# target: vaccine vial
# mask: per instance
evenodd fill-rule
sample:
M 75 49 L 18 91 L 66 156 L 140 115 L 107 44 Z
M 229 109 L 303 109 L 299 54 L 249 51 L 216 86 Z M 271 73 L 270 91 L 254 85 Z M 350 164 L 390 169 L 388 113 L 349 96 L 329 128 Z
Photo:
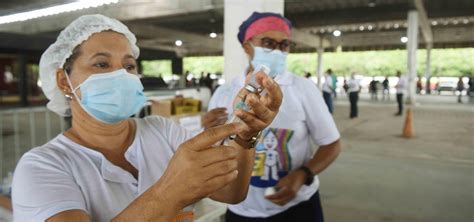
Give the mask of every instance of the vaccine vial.
M 263 72 L 268 75 L 270 72 L 270 68 L 264 65 L 259 65 L 250 75 L 248 83 L 243 87 L 250 93 L 260 94 L 263 90 L 264 91 L 260 85 L 256 80 L 256 74 L 259 72 Z M 226 124 L 231 123 L 238 122 L 242 121 L 235 114 L 235 110 L 241 109 L 242 110 L 246 111 L 250 111 L 249 107 L 246 103 L 246 96 L 245 96 L 234 102 L 233 112 L 230 117 Z M 228 139 L 224 139 L 221 143 L 221 145 L 227 145 L 230 138 L 230 140 L 234 139 L 236 135 L 231 135 Z

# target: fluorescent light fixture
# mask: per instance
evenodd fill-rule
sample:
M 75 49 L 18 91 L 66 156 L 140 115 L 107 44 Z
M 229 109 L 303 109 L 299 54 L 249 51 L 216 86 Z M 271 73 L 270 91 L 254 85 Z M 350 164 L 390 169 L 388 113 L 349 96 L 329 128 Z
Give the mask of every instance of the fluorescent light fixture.
M 333 33 L 333 34 L 335 37 L 339 37 L 341 35 L 341 31 L 339 30 L 335 30 Z
M 376 1 L 375 0 L 371 0 L 370 2 L 369 0 L 368 6 L 371 7 L 375 7 L 376 5 Z
M 176 40 L 175 43 L 175 45 L 179 47 L 180 46 L 182 46 L 183 42 L 180 40 Z
M 403 37 L 402 36 L 400 40 L 402 43 L 406 43 L 408 40 L 408 38 L 404 36 Z
M 98 7 L 104 5 L 117 3 L 120 0 L 81 0 L 76 2 L 65 4 L 58 5 L 50 7 L 35 10 L 24 12 L 8 15 L 0 16 L 0 24 L 4 24 L 29 20 L 47 16 L 49 16 L 69 12 L 83 9 L 92 8 Z

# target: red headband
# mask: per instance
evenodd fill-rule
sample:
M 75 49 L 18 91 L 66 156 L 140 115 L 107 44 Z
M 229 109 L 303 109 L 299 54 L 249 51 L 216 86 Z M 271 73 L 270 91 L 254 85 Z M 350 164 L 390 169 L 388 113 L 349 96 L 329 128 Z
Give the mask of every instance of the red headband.
M 259 19 L 250 25 L 245 34 L 245 37 L 243 42 L 245 42 L 256 35 L 260 34 L 267 31 L 280 31 L 284 33 L 290 37 L 291 36 L 291 32 L 290 28 L 286 22 L 280 18 L 273 16 L 270 16 Z

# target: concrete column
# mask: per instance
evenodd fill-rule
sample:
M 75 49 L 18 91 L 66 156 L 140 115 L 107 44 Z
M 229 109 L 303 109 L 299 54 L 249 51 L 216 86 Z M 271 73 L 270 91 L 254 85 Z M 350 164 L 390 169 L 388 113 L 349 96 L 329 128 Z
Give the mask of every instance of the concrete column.
M 322 89 L 321 86 L 322 85 L 321 80 L 323 75 L 322 60 L 324 49 L 322 47 L 318 47 L 317 52 L 317 85 L 319 89 Z
M 185 88 L 186 86 L 186 77 L 188 77 L 184 75 L 183 68 L 183 58 L 179 57 L 175 58 L 174 57 L 171 61 L 172 69 L 172 73 L 175 74 L 180 75 L 179 86 L 181 88 Z
M 408 82 L 407 87 L 407 91 L 406 104 L 415 104 L 416 81 L 415 80 L 417 75 L 416 64 L 416 54 L 418 43 L 418 13 L 415 9 L 408 12 L 408 22 L 407 39 L 408 37 L 407 48 L 408 57 L 407 66 L 407 78 Z
M 175 74 L 182 75 L 184 73 L 183 70 L 183 58 L 174 58 L 171 60 L 172 66 L 172 73 Z
M 322 89 L 321 80 L 323 75 L 322 56 L 323 58 L 324 49 L 322 43 L 322 38 L 321 36 L 319 45 L 317 49 L 317 85 L 319 89 Z
M 21 106 L 28 106 L 29 104 L 28 100 L 29 88 L 28 86 L 29 82 L 27 71 L 27 64 L 26 57 L 23 53 L 18 56 L 19 80 L 19 86 L 18 84 L 20 95 L 20 102 Z
M 248 65 L 249 64 L 247 56 L 243 50 L 240 43 L 237 38 L 238 30 L 241 23 L 251 15 L 254 11 L 265 12 L 271 12 L 283 14 L 284 10 L 284 0 L 225 0 L 224 5 L 224 73 L 223 71 L 225 82 L 230 82 L 234 77 L 243 73 Z
M 143 60 L 139 58 L 138 58 L 136 62 L 137 62 L 137 70 L 138 74 L 144 75 L 143 74 L 143 67 L 142 62 Z
M 431 94 L 430 77 L 431 79 L 431 54 L 432 44 L 428 44 L 426 48 L 427 55 L 426 60 L 425 76 L 426 80 L 426 84 L 425 88 L 426 94 Z

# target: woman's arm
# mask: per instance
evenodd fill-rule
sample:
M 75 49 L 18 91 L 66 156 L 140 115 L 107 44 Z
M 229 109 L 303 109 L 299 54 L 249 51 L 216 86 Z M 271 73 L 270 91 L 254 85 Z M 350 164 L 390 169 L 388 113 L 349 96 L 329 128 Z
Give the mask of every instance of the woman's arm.
M 286 176 L 282 178 L 276 186 L 279 190 L 278 192 L 272 195 L 265 197 L 269 200 L 276 204 L 283 206 L 294 198 L 300 189 L 304 184 L 306 180 L 307 176 L 305 172 L 301 170 L 297 169 L 292 171 Z M 330 165 L 336 159 L 340 152 L 340 141 L 338 140 L 330 144 L 321 146 L 320 146 L 313 158 L 308 161 L 305 165 L 307 167 L 316 175 L 320 173 Z
M 216 201 L 231 204 L 236 204 L 242 201 L 246 198 L 255 159 L 255 149 L 250 149 L 238 148 L 238 155 L 237 160 L 238 164 L 237 168 L 238 172 L 237 178 L 233 182 L 221 189 L 213 193 L 210 198 Z M 235 143 L 232 143 L 232 146 L 241 146 Z
M 254 94 L 250 94 L 243 88 L 238 94 L 238 98 L 244 98 L 246 95 L 246 102 L 251 109 L 251 112 L 247 112 L 243 110 L 235 110 L 235 114 L 245 123 L 246 129 L 238 135 L 243 141 L 247 141 L 271 124 L 271 123 L 277 114 L 282 101 L 282 93 L 277 83 L 263 73 L 257 73 L 257 80 L 268 92 L 266 96 L 260 97 Z M 246 198 L 255 159 L 255 148 L 248 149 L 250 145 L 238 143 L 233 140 L 230 145 L 237 148 L 238 154 L 236 159 L 238 164 L 237 169 L 239 173 L 236 179 L 228 185 L 214 193 L 209 197 L 216 201 L 234 204 L 241 202 Z
M 146 191 L 136 199 L 125 209 L 115 217 L 111 221 L 170 221 L 178 214 L 180 210 L 190 205 L 211 194 L 232 182 L 237 178 L 237 157 L 238 153 L 234 147 L 228 146 L 213 146 L 217 142 L 232 135 L 239 134 L 244 127 L 241 123 L 233 123 L 209 129 L 194 137 L 182 144 L 170 161 L 166 170 L 159 180 Z M 61 212 L 49 218 L 47 221 L 91 221 L 85 212 L 80 210 L 71 210 Z
M 111 221 L 172 221 L 173 216 L 177 215 L 180 209 L 177 203 L 178 198 L 165 197 L 167 194 L 159 191 L 159 185 L 154 185 L 136 199 L 124 210 Z M 49 222 L 61 222 L 65 221 L 72 222 L 90 222 L 91 220 L 87 214 L 87 213 L 81 210 L 68 210 L 59 213 L 46 220 Z

